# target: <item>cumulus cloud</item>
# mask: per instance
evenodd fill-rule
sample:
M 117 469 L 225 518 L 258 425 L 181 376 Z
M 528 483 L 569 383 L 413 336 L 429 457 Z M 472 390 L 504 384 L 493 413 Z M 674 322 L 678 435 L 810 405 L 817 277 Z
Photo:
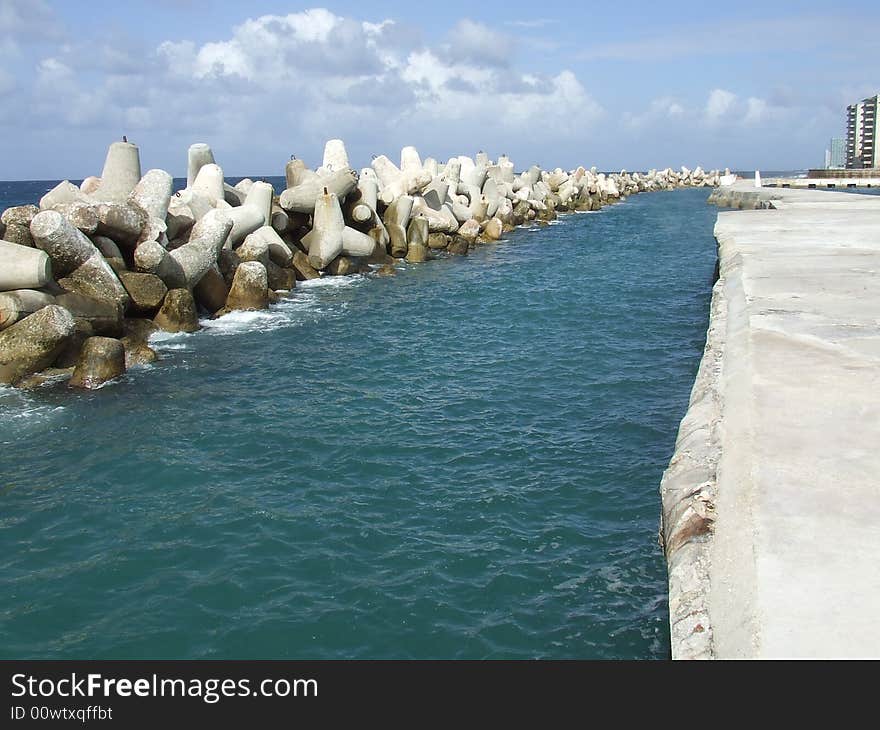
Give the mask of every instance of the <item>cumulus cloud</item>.
M 636 155 L 633 139 L 650 138 L 659 155 L 674 148 L 688 150 L 702 138 L 707 144 L 729 143 L 733 127 L 752 133 L 805 110 L 803 99 L 791 95 L 710 89 L 697 98 L 657 94 L 644 108 L 606 111 L 588 89 L 591 70 L 570 66 L 578 58 L 573 50 L 562 52 L 529 31 L 550 24 L 546 19 L 515 18 L 490 25 L 463 18 L 447 33 L 436 35 L 391 18 L 347 16 L 322 8 L 248 18 L 230 28 L 204 26 L 198 37 L 188 37 L 185 24 L 148 41 L 96 26 L 93 33 L 65 34 L 45 2 L 0 0 L 0 22 L 18 30 L 13 38 L 24 39 L 15 62 L 0 68 L 0 126 L 19 133 L 4 138 L 29 141 L 33 148 L 74 130 L 78 148 L 93 140 L 95 146 L 78 174 L 97 173 L 106 143 L 125 134 L 141 144 L 145 164 L 181 172 L 186 147 L 193 141 L 210 141 L 228 174 L 273 174 L 290 153 L 316 164 L 326 138 L 343 137 L 355 165 L 367 164 L 371 153 L 391 153 L 406 143 L 438 158 L 484 148 L 493 155 L 510 151 L 518 164 L 618 163 L 623 153 Z M 45 25 L 56 39 L 47 43 L 35 35 Z M 518 150 L 532 159 L 517 159 Z
M 426 145 L 428 155 L 443 145 L 455 144 L 454 153 L 528 138 L 552 120 L 552 134 L 582 141 L 603 112 L 573 71 L 561 68 L 547 74 L 514 65 L 513 41 L 509 36 L 468 19 L 461 20 L 448 35 L 433 45 L 422 42 L 420 31 L 389 19 L 359 20 L 318 8 L 283 15 L 265 15 L 245 20 L 225 34 L 198 43 L 190 39 L 167 39 L 140 54 L 106 36 L 86 54 L 81 45 L 61 45 L 37 63 L 30 106 L 42 122 L 112 130 L 114 138 L 124 133 L 162 129 L 180 145 L 196 137 L 233 149 L 264 142 L 261 154 L 267 160 L 291 153 L 309 159 L 303 148 L 319 153 L 325 138 L 349 137 L 355 158 L 366 164 L 369 152 L 409 143 Z
M 61 29 L 53 13 L 47 3 L 43 0 L 0 0 L 0 25 L 5 35 L 31 40 L 36 38 L 49 39 L 54 39 L 61 36 Z
M 747 101 L 747 109 L 744 121 L 749 124 L 754 124 L 759 123 L 765 119 L 768 114 L 769 107 L 766 100 L 755 97 L 750 97 Z
M 510 59 L 513 43 L 513 39 L 504 34 L 493 30 L 487 26 L 468 19 L 463 19 L 455 26 L 450 35 L 450 50 L 460 60 L 482 66 L 507 66 Z
M 717 121 L 723 119 L 728 113 L 734 105 L 737 100 L 736 95 L 728 91 L 721 89 L 714 89 L 710 92 L 705 109 L 705 115 L 709 121 Z
M 639 130 L 659 124 L 665 124 L 683 117 L 685 113 L 685 107 L 673 97 L 666 96 L 652 100 L 647 109 L 640 113 L 624 112 L 623 119 L 626 126 L 634 130 Z

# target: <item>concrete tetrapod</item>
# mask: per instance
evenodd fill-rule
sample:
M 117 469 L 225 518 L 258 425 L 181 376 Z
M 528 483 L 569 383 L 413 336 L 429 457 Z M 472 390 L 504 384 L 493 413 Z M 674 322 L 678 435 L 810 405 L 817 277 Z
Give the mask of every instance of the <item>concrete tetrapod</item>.
M 211 164 L 215 162 L 214 156 L 211 147 L 205 143 L 194 143 L 188 148 L 187 177 L 187 188 L 192 186 L 200 170 L 204 165 Z
M 428 223 L 427 219 L 422 215 L 418 215 L 410 221 L 407 232 L 408 248 L 406 256 L 406 260 L 411 263 L 419 263 L 427 261 L 429 257 L 427 243 L 429 234 Z
M 268 249 L 269 256 L 273 262 L 282 267 L 286 267 L 290 265 L 293 257 L 293 253 L 290 248 L 284 241 L 272 226 L 263 226 L 247 236 L 243 245 L 251 239 L 259 240 L 265 243 Z
M 80 202 L 57 204 L 51 208 L 60 213 L 77 228 L 82 232 L 90 236 L 96 233 L 99 223 L 98 211 L 96 206 Z
M 0 333 L 0 383 L 15 385 L 28 376 L 50 366 L 73 335 L 75 327 L 74 319 L 70 313 L 62 307 L 51 304 L 26 317 Z
M 55 297 L 47 293 L 28 289 L 0 292 L 0 330 L 6 329 L 27 316 L 55 302 Z
M 219 165 L 212 163 L 208 163 L 201 167 L 195 179 L 189 189 L 192 193 L 206 197 L 211 201 L 212 206 L 216 206 L 219 201 L 225 200 L 224 181 L 223 172 Z
M 80 231 L 73 226 L 62 214 L 55 211 L 43 211 L 33 218 L 31 225 L 31 232 L 36 246 L 47 253 L 52 261 L 52 268 L 55 276 L 65 276 L 81 265 L 97 250 L 92 242 Z
M 363 257 L 370 256 L 373 252 L 376 246 L 376 241 L 370 236 L 349 226 L 345 226 L 342 236 L 342 253 L 349 256 L 358 257 Z
M 243 206 L 249 206 L 254 208 L 262 213 L 263 219 L 262 226 L 272 226 L 272 206 L 274 193 L 274 189 L 269 183 L 262 181 L 254 182 L 246 196 Z
M 267 243 L 262 239 L 251 234 L 245 240 L 235 251 L 239 258 L 240 262 L 251 261 L 258 261 L 268 267 L 269 259 L 269 248 Z
M 150 219 L 146 212 L 138 205 L 132 202 L 127 201 L 123 203 L 101 203 L 95 208 L 98 218 L 97 233 L 108 237 L 120 244 L 131 247 L 135 246 L 139 240 Z M 165 230 L 164 221 L 155 221 L 160 230 L 155 231 L 157 235 Z
M 316 199 L 314 213 L 312 231 L 302 239 L 307 246 L 309 263 L 316 269 L 323 269 L 342 252 L 343 238 L 345 223 L 337 196 L 325 188 L 323 194 Z
M 114 142 L 109 147 L 105 161 L 100 184 L 90 197 L 95 200 L 109 202 L 125 202 L 140 180 L 141 172 L 138 146 L 128 142 Z
M 349 168 L 349 161 L 344 142 L 340 139 L 331 139 L 325 143 L 322 166 L 329 171 L 334 171 L 343 170 Z
M 90 176 L 85 178 L 79 186 L 81 191 L 87 195 L 90 195 L 98 189 L 101 183 L 101 178 L 96 176 Z
M 221 250 L 233 227 L 233 222 L 227 211 L 213 210 L 195 224 L 188 243 L 172 251 L 170 255 L 179 265 L 188 288 L 194 287 L 209 268 L 216 264 Z
M 112 299 L 124 308 L 128 305 L 128 295 L 112 268 L 100 252 L 88 238 L 57 211 L 42 211 L 31 222 L 31 231 L 36 246 L 47 253 L 52 260 L 53 270 L 62 287 L 75 292 L 101 299 Z
M 0 291 L 39 288 L 48 284 L 52 279 L 52 266 L 49 255 L 42 250 L 0 240 Z
M 194 332 L 200 329 L 195 301 L 190 290 L 183 288 L 169 290 L 159 311 L 153 321 L 160 328 L 169 332 Z
M 64 203 L 81 202 L 94 202 L 87 196 L 75 185 L 65 179 L 40 198 L 39 207 L 42 210 L 47 210 L 58 204 Z
M 129 200 L 137 204 L 152 218 L 164 223 L 166 218 L 173 190 L 173 180 L 171 175 L 162 169 L 151 169 L 142 177 L 129 196 Z
M 391 255 L 396 258 L 402 258 L 406 256 L 407 249 L 406 228 L 410 219 L 414 202 L 412 196 L 402 195 L 392 202 L 385 211 L 384 222 L 390 239 Z
M 265 215 L 263 211 L 254 206 L 244 205 L 239 207 L 230 209 L 223 211 L 229 218 L 233 224 L 225 244 L 227 248 L 236 246 L 242 242 L 247 236 L 265 225 Z
M 288 212 L 311 213 L 315 211 L 316 202 L 324 189 L 333 194 L 340 200 L 345 198 L 357 185 L 357 177 L 354 171 L 348 168 L 343 170 L 333 172 L 325 176 L 318 176 L 300 183 L 295 187 L 286 189 L 280 196 L 280 206 Z
M 266 267 L 258 261 L 247 261 L 241 263 L 237 269 L 227 298 L 226 305 L 226 310 L 243 310 L 248 311 L 265 309 L 269 306 L 268 293 L 268 278 Z
M 193 291 L 194 297 L 197 303 L 209 312 L 216 312 L 224 307 L 229 293 L 229 287 L 219 267 L 215 265 L 209 268 L 207 272 L 203 275 Z
M 171 252 L 168 251 L 156 241 L 145 241 L 136 248 L 134 255 L 134 263 L 137 270 L 143 272 L 153 274 L 160 278 L 169 289 L 185 287 L 187 283 L 186 275 L 177 260 L 171 256 Z
M 73 373 L 69 382 L 70 387 L 90 389 L 98 388 L 106 382 L 123 374 L 126 370 L 125 349 L 123 343 L 118 339 L 103 337 L 90 337 L 83 342 Z

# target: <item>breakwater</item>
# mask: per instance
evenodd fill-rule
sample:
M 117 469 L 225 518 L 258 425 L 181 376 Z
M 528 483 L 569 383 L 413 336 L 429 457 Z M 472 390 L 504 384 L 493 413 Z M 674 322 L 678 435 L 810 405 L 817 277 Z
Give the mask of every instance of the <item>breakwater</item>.
M 441 164 L 409 147 L 402 149 L 399 166 L 383 155 L 358 174 L 351 168 L 343 141 L 330 139 L 325 146 L 322 165 L 313 171 L 294 158 L 285 165 L 286 188 L 279 196 L 267 182 L 247 180 L 229 186 L 208 144 L 196 143 L 187 152 L 187 187 L 174 193 L 171 174 L 153 169 L 142 175 L 138 147 L 127 141 L 111 143 L 101 176 L 86 178 L 78 187 L 65 180 L 44 195 L 37 205 L 16 206 L 3 211 L 0 255 L 0 383 L 29 387 L 66 380 L 72 387 L 98 389 L 130 368 L 152 363 L 158 355 L 148 342 L 156 332 L 197 331 L 204 314 L 219 318 L 232 312 L 265 310 L 303 281 L 355 274 L 394 275 L 395 262 L 423 263 L 435 255 L 464 255 L 475 245 L 500 241 L 505 232 L 530 221 L 551 222 L 560 212 L 597 210 L 637 192 L 717 184 L 721 174 L 696 168 L 606 175 L 590 169 L 544 171 L 536 166 L 519 174 L 506 156 L 492 162 L 484 152 L 473 158 L 461 156 Z
M 876 494 L 877 444 L 880 433 L 878 302 L 877 278 L 880 260 L 880 199 L 876 196 L 763 187 L 744 182 L 714 191 L 710 201 L 743 210 L 719 212 L 715 229 L 719 262 L 705 350 L 673 456 L 661 484 L 664 544 L 668 565 L 672 654 L 676 658 L 781 657 L 863 657 L 880 655 L 880 637 L 874 616 L 880 582 L 876 559 L 880 545 L 875 528 L 880 511 Z

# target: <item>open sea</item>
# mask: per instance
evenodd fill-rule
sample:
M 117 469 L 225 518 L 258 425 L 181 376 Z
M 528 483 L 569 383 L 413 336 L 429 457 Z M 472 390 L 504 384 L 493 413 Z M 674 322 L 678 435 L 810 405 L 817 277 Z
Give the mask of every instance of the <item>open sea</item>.
M 200 333 L 158 336 L 153 344 L 163 358 L 93 392 L 74 392 L 59 384 L 28 393 L 0 387 L 0 658 L 668 658 L 666 566 L 657 543 L 660 477 L 670 457 L 704 344 L 715 256 L 712 230 L 717 210 L 705 203 L 709 188 L 640 194 L 597 213 L 567 215 L 554 225 L 516 230 L 500 244 L 480 246 L 469 255 L 402 267 L 395 278 L 345 277 L 300 283 L 290 298 L 266 312 L 234 314 L 205 324 Z M 0 183 L 0 207 L 36 201 L 52 183 Z

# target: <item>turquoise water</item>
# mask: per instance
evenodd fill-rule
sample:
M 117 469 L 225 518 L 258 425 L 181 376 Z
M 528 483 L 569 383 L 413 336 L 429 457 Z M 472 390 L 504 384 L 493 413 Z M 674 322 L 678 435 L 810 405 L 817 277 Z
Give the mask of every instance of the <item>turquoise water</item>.
M 193 335 L 169 335 L 156 342 L 164 359 L 96 392 L 73 393 L 61 386 L 28 393 L 0 389 L 0 655 L 6 658 L 399 658 L 668 657 L 665 565 L 656 543 L 660 477 L 672 450 L 704 343 L 715 254 L 708 189 L 642 194 L 602 212 L 567 216 L 558 225 L 515 231 L 502 244 L 479 247 L 472 255 L 405 267 L 394 279 L 334 278 L 299 287 L 293 298 L 265 313 L 234 314 Z

